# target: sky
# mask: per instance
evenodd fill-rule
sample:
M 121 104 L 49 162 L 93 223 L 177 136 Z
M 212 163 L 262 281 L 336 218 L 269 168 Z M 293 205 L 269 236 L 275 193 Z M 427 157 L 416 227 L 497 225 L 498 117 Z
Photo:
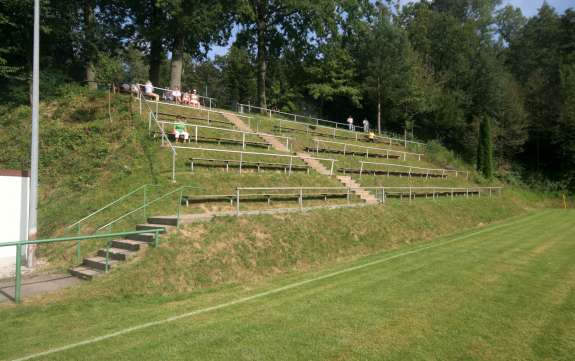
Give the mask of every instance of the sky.
M 536 15 L 538 10 L 544 2 L 545 0 L 503 0 L 503 6 L 510 4 L 521 9 L 524 15 L 530 17 Z M 557 12 L 561 14 L 568 8 L 575 8 L 575 0 L 546 0 L 549 5 L 555 8 Z M 217 46 L 212 48 L 208 55 L 211 59 L 217 55 L 224 55 L 233 42 L 236 36 L 232 36 L 232 38 L 227 46 Z M 410 2 L 416 1 L 418 0 L 401 0 L 403 4 Z

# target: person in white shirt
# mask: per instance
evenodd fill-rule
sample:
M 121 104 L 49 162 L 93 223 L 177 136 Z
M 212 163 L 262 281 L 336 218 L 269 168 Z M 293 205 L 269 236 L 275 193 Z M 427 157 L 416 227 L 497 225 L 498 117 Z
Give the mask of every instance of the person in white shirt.
M 176 87 L 175 90 L 172 91 L 172 95 L 176 103 L 181 103 L 182 99 L 182 94 L 178 87 Z
M 154 87 L 152 83 L 148 80 L 144 86 L 144 95 L 155 99 L 155 101 L 159 101 L 159 95 L 155 93 L 154 92 Z
M 191 99 L 190 104 L 194 107 L 199 108 L 200 106 L 199 97 L 196 90 L 194 89 L 192 94 L 191 95 Z
M 363 120 L 363 125 L 364 131 L 365 133 L 369 133 L 370 129 L 370 124 L 368 120 L 367 119 L 367 118 Z
M 354 130 L 354 121 L 351 115 L 347 118 L 348 127 L 349 125 L 349 130 Z

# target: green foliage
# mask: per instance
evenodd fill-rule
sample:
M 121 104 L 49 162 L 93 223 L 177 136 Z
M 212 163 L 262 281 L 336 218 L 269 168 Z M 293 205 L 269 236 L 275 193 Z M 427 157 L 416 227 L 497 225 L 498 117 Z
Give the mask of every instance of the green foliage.
M 492 142 L 491 121 L 489 117 L 485 117 L 480 120 L 479 136 L 477 154 L 477 170 L 483 174 L 487 179 L 491 179 L 493 175 L 493 149 Z

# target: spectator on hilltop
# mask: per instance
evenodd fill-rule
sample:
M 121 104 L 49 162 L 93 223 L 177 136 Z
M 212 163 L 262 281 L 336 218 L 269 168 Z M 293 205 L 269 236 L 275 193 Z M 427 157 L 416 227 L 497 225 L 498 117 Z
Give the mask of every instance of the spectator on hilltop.
M 154 87 L 152 83 L 148 80 L 144 86 L 144 96 L 152 98 L 154 98 L 155 101 L 159 101 L 159 97 L 160 98 L 158 94 L 154 93 Z
M 365 133 L 369 133 L 370 129 L 370 124 L 366 117 L 363 121 L 363 125 L 364 131 Z
M 189 90 L 185 92 L 184 92 L 182 96 L 182 104 L 184 104 L 189 105 L 191 102 L 191 95 Z
M 187 132 L 185 124 L 180 122 L 180 123 L 175 124 L 173 132 L 175 139 L 176 142 L 179 142 L 181 138 L 182 140 L 183 138 L 183 142 L 188 142 L 189 140 L 189 133 Z
M 173 100 L 178 104 L 182 102 L 182 94 L 180 90 L 179 91 L 179 87 L 175 87 L 175 88 L 172 92 Z
M 349 115 L 348 119 L 347 117 L 347 121 L 349 128 L 349 130 L 354 130 L 354 121 L 351 115 Z
M 191 95 L 191 100 L 190 102 L 191 106 L 198 108 L 200 107 L 199 97 L 196 90 L 194 89 Z

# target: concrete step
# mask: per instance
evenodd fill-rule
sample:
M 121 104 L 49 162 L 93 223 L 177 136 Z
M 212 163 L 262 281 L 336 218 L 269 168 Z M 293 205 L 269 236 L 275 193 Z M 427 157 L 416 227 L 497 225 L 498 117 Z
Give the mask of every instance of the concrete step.
M 153 233 L 144 233 L 140 234 L 136 234 L 127 236 L 126 239 L 139 241 L 146 242 L 150 243 L 154 241 L 155 234 Z
M 127 250 L 125 249 L 113 247 L 109 249 L 109 258 L 115 260 L 121 261 L 125 261 L 136 254 L 136 251 Z M 97 253 L 98 256 L 103 257 L 105 258 L 106 254 L 106 249 L 100 249 Z
M 94 257 L 90 257 L 84 258 L 84 259 L 83 263 L 84 267 L 92 268 L 97 270 L 104 271 L 106 266 L 106 261 L 105 257 L 97 256 L 92 256 Z M 109 258 L 108 267 L 110 269 L 117 265 L 121 261 L 110 259 Z
M 178 221 L 176 217 L 162 217 L 156 216 L 158 217 L 152 217 L 148 218 L 148 224 L 162 225 L 171 226 L 177 226 Z
M 153 224 L 147 223 L 145 224 L 140 224 L 136 225 L 136 230 L 142 230 L 161 229 L 160 233 L 165 233 L 166 231 L 166 226 L 164 226 L 157 224 Z
M 111 244 L 112 247 L 136 252 L 149 245 L 149 244 L 150 243 L 141 241 L 125 239 L 120 239 L 122 240 L 113 240 Z
M 70 274 L 78 278 L 87 280 L 91 280 L 96 277 L 98 277 L 104 274 L 104 272 L 97 269 L 92 268 L 88 267 L 82 265 L 82 266 L 73 267 L 69 269 Z

